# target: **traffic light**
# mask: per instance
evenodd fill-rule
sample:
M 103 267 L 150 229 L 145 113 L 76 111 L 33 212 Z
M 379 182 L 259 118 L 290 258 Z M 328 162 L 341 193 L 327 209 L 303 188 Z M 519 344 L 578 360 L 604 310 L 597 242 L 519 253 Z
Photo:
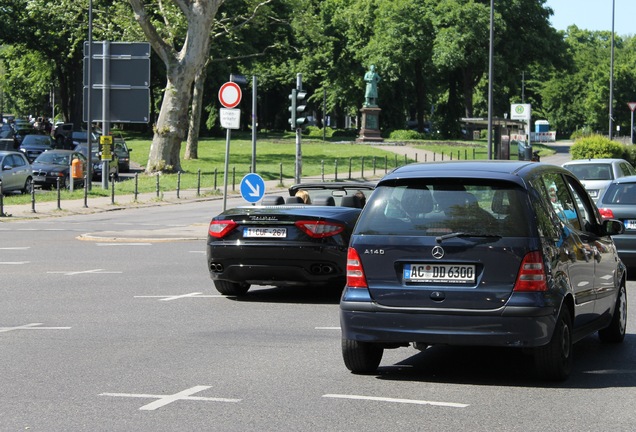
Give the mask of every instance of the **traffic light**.
M 304 112 L 306 109 L 306 105 L 303 104 L 307 94 L 304 90 L 292 89 L 292 93 L 288 96 L 291 101 L 291 106 L 288 108 L 291 113 L 291 117 L 289 121 L 292 130 L 295 130 L 307 122 L 307 118 L 303 116 Z

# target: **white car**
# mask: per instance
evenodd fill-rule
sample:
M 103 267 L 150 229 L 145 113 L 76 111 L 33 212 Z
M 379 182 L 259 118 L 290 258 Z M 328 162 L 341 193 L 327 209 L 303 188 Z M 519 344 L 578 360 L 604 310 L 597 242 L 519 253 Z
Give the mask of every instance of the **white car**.
M 0 151 L 0 180 L 3 194 L 7 192 L 19 191 L 23 193 L 30 193 L 32 188 L 32 170 L 29 162 L 23 153 L 14 151 Z
M 584 186 L 592 199 L 596 202 L 614 179 L 626 176 L 636 175 L 636 171 L 632 165 L 627 161 L 623 159 L 602 158 L 600 159 L 587 159 L 573 160 L 562 165 L 565 168 L 574 174 Z

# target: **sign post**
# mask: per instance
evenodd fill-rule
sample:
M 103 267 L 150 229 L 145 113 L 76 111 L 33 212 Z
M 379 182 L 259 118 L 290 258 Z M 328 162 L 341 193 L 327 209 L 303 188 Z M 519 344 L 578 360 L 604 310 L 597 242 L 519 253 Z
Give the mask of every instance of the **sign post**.
M 634 144 L 634 112 L 636 109 L 636 102 L 628 102 L 628 105 L 631 111 L 631 127 L 630 132 L 631 130 L 630 137 L 630 143 Z
M 229 81 L 222 85 L 219 91 L 219 102 L 227 109 L 221 109 L 221 126 L 226 128 L 226 145 L 224 173 L 223 211 L 226 211 L 229 162 L 229 156 L 231 133 L 231 129 L 238 129 L 240 125 L 240 110 L 234 108 L 240 104 L 242 93 L 240 86 L 236 82 Z

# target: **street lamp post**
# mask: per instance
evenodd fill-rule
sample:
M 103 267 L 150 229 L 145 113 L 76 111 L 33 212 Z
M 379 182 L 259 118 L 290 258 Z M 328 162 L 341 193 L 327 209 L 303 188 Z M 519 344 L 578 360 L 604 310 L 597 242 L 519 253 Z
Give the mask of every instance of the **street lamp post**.
M 614 64 L 614 29 L 615 7 L 615 0 L 612 0 L 612 21 L 611 44 L 611 49 L 610 72 L 610 85 L 609 108 L 609 139 L 612 140 L 613 136 L 613 86 Z
M 492 159 L 493 128 L 493 120 L 492 116 L 493 106 L 493 76 L 494 38 L 494 0 L 490 0 L 490 36 L 489 59 L 489 69 L 488 92 L 488 160 Z

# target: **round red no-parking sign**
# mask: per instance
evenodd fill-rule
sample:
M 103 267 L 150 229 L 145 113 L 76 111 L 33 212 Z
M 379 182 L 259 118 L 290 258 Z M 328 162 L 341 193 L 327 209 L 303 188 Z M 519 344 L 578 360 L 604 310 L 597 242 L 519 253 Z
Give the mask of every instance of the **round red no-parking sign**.
M 240 103 L 242 95 L 242 91 L 238 84 L 231 82 L 227 82 L 222 85 L 219 91 L 219 100 L 223 106 L 230 109 L 236 107 Z

